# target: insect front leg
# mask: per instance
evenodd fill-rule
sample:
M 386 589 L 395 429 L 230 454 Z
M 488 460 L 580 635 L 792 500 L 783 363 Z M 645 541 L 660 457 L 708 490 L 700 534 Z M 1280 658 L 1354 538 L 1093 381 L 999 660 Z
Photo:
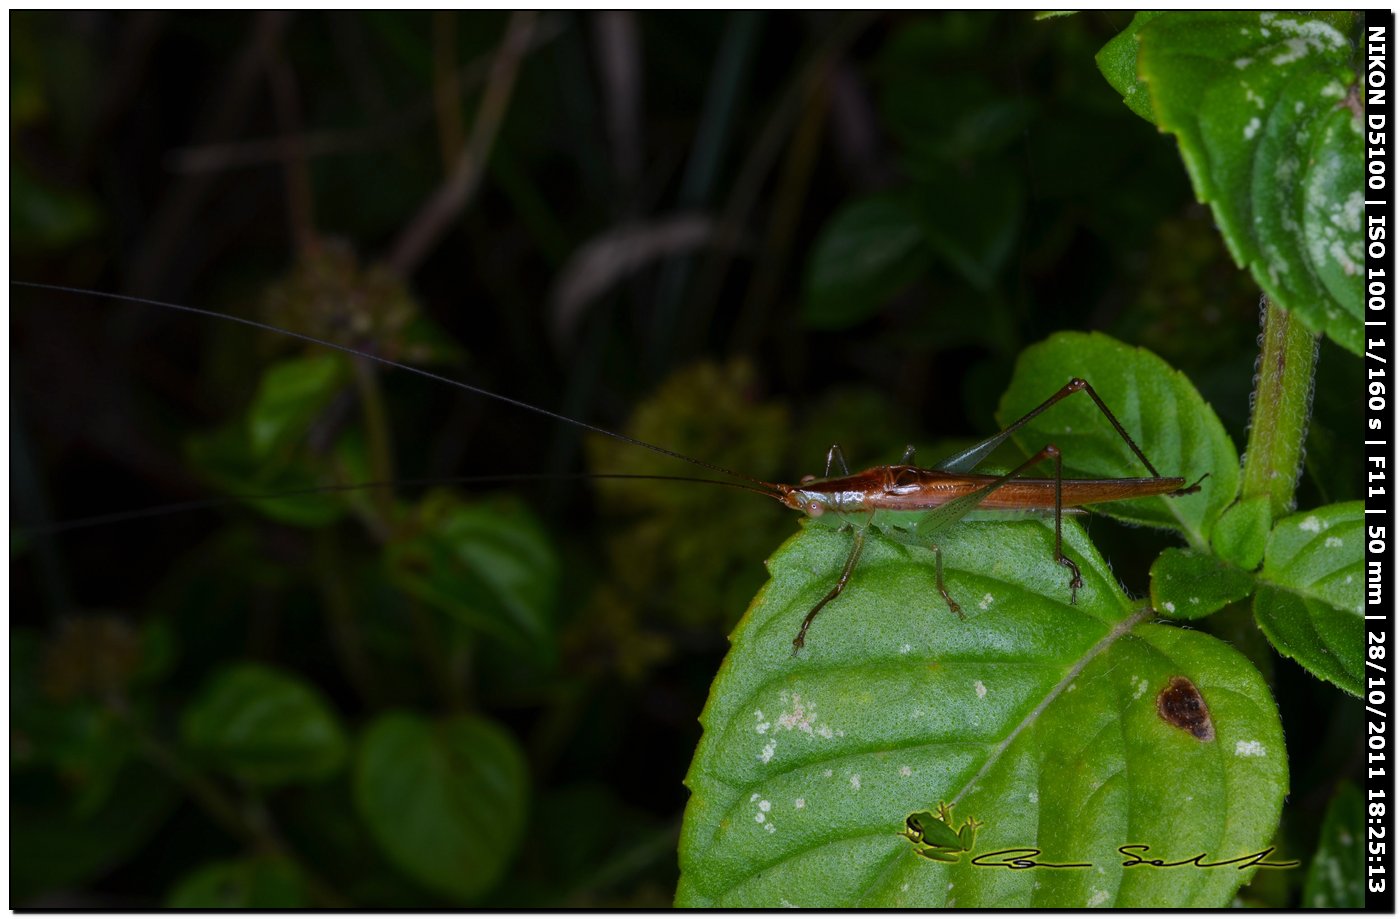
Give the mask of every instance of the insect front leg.
M 833 464 L 839 469 L 841 475 L 849 475 L 849 469 L 839 444 L 833 444 L 829 450 L 825 466 L 824 477 L 830 477 L 832 473 Z
M 808 613 L 804 619 L 797 635 L 793 641 L 793 656 L 797 655 L 805 645 L 805 636 L 812 622 L 820 611 L 844 591 L 862 551 L 865 537 L 865 527 L 855 527 L 852 548 L 837 583 L 830 590 Z

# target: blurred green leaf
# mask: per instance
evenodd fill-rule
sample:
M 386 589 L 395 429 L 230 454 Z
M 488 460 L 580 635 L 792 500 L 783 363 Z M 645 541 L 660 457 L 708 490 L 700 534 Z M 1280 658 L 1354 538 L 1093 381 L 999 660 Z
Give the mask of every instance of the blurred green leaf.
M 893 34 L 877 63 L 881 114 L 915 174 L 942 164 L 967 163 L 1002 149 L 1021 135 L 1032 111 L 1023 93 L 1008 92 L 959 58 L 995 39 L 997 24 L 992 16 L 949 12 L 933 18 L 913 21 Z
M 92 694 L 97 685 L 113 691 L 106 680 L 94 679 L 95 657 L 103 657 L 102 634 L 89 628 L 95 619 L 72 620 L 44 642 L 27 630 L 12 630 L 10 637 L 11 768 L 38 767 L 50 769 L 66 786 L 73 819 L 89 819 L 105 807 L 123 775 L 128 772 L 134 746 L 131 728 Z M 127 658 L 116 664 L 117 682 L 124 682 L 125 668 L 135 661 L 122 652 L 108 657 Z
M 476 716 L 461 716 L 437 723 L 407 713 L 380 716 L 366 728 L 358 749 L 355 777 L 355 804 L 379 845 L 399 869 L 430 889 L 465 902 L 491 888 L 511 862 L 524 833 L 527 808 L 527 769 L 525 759 L 511 735 L 491 721 Z
M 1151 601 L 1154 609 L 1173 619 L 1186 620 L 1204 617 L 1250 595 L 1254 588 L 1254 579 L 1246 572 L 1210 555 L 1169 547 L 1155 561 L 1151 570 Z
M 768 562 L 773 577 L 735 632 L 701 720 L 705 731 L 686 780 L 692 794 L 683 827 L 678 905 L 703 907 L 854 906 L 1224 906 L 1249 872 L 1146 873 L 1124 869 L 1118 845 L 1145 844 L 1161 857 L 1188 858 L 1200 851 L 1240 856 L 1264 848 L 1274 833 L 1287 785 L 1287 760 L 1275 703 L 1254 668 L 1228 645 L 1200 632 L 1165 626 L 1123 595 L 1113 574 L 1074 522 L 1066 526 L 1066 551 L 1078 560 L 1087 583 L 1071 605 L 1064 569 L 1053 560 L 1051 530 L 1039 520 L 1007 523 L 962 523 L 941 539 L 948 588 L 970 616 L 964 623 L 947 611 L 933 589 L 930 553 L 872 536 L 845 592 L 815 620 L 802 655 L 793 656 L 791 641 L 806 611 L 834 584 L 850 549 L 850 535 L 810 523 Z M 980 820 L 977 853 L 1034 845 L 1044 861 L 1093 863 L 1093 871 L 1003 871 L 927 860 L 901 835 L 907 815 L 942 803 L 956 803 L 958 816 Z M 1170 723 L 1159 712 L 1159 694 L 1185 678 L 1208 710 L 1208 722 Z
M 1134 25 L 1140 48 L 1136 72 L 1148 85 L 1154 117 L 1163 130 L 1175 134 L 1198 198 L 1209 205 L 1236 263 L 1248 268 L 1270 298 L 1357 355 L 1362 351 L 1362 219 L 1364 164 L 1350 15 L 1255 13 L 1171 13 Z
M 12 761 L 10 784 L 10 905 L 20 908 L 40 894 L 86 885 L 127 860 L 149 842 L 170 815 L 178 801 L 178 791 L 168 777 L 138 763 L 129 762 L 114 779 L 111 790 L 96 809 L 87 813 L 76 813 L 70 791 L 60 785 L 55 775 L 35 769 L 16 769 Z
M 309 422 L 329 403 L 343 383 L 342 355 L 323 353 L 282 361 L 265 371 L 247 416 L 247 432 L 253 455 L 265 459 L 274 451 L 284 448 L 290 442 L 305 438 Z
M 97 203 L 86 194 L 50 184 L 33 175 L 19 159 L 11 160 L 10 177 L 10 230 L 12 242 L 18 249 L 51 250 L 73 245 L 95 234 L 102 222 Z
M 214 676 L 186 708 L 181 719 L 182 740 L 188 748 L 208 764 L 248 782 L 265 786 L 325 779 L 340 767 L 346 755 L 346 739 L 338 718 L 315 687 L 297 675 L 258 664 L 244 663 L 230 665 Z
M 167 898 L 166 908 L 188 910 L 221 909 L 256 910 L 300 909 L 312 905 L 303 881 L 295 866 L 285 860 L 272 857 L 259 857 L 213 862 L 195 870 L 179 881 Z
M 1012 382 L 1002 398 L 996 417 L 1002 425 L 1010 424 L 1048 398 L 1074 376 L 1088 381 L 1161 475 L 1184 477 L 1189 484 L 1207 472 L 1199 493 L 1181 497 L 1160 497 L 1092 506 L 1094 511 L 1128 522 L 1175 529 L 1183 533 L 1192 547 L 1203 549 L 1216 518 L 1235 499 L 1239 477 L 1238 454 L 1212 408 L 1202 398 L 1188 378 L 1145 349 L 1130 347 L 1103 335 L 1064 332 L 1026 349 L 1018 358 Z M 1086 394 L 1074 394 L 1033 420 L 1014 439 L 1028 454 L 1051 442 L 1061 448 L 1065 473 L 1103 477 L 1138 477 L 1150 474 Z
M 916 190 L 921 225 L 933 250 L 979 292 L 986 294 L 995 288 L 1018 236 L 1023 195 L 1019 171 L 980 159 L 975 169 L 964 171 L 951 167 L 931 172 L 920 180 Z
M 1254 606 L 1257 623 L 1280 654 L 1295 660 L 1315 676 L 1331 682 L 1355 696 L 1363 695 L 1364 519 L 1362 502 L 1349 502 L 1298 513 L 1278 522 L 1269 538 Z
M 548 656 L 554 641 L 554 618 L 558 587 L 558 561 L 547 534 L 532 513 L 516 497 L 506 497 L 469 504 L 449 492 L 435 492 L 425 497 L 415 509 L 415 533 L 391 545 L 388 557 L 392 578 L 403 590 L 467 624 L 520 648 Z
M 828 222 L 809 257 L 806 270 L 804 320 L 809 327 L 823 329 L 846 329 L 872 317 L 889 298 L 904 288 L 929 262 L 917 213 L 905 196 L 881 195 L 859 200 L 842 208 Z
M 269 462 L 254 455 L 249 440 L 241 426 L 234 425 L 191 438 L 186 445 L 189 461 L 226 493 L 245 499 L 247 503 L 269 518 L 285 524 L 313 528 L 323 527 L 344 517 L 351 493 L 331 491 L 320 493 L 315 491 L 330 485 L 326 471 L 307 458 L 290 455 Z M 251 497 L 262 495 L 277 497 Z
M 333 352 L 283 360 L 266 370 L 242 422 L 191 439 L 187 444 L 189 459 L 226 492 L 249 499 L 248 503 L 275 521 L 297 526 L 322 527 L 342 517 L 353 494 L 336 492 L 314 493 L 316 489 L 344 481 L 334 470 L 354 462 L 359 445 L 353 428 L 340 433 L 334 452 L 317 454 L 305 448 L 312 435 L 314 423 L 345 385 L 345 361 L 342 355 Z M 265 498 L 252 498 L 256 495 L 277 495 Z
M 1338 786 L 1323 822 L 1316 851 L 1308 870 L 1301 905 L 1306 908 L 1333 910 L 1357 910 L 1365 908 L 1364 840 L 1367 824 L 1361 792 L 1350 782 L 1344 781 Z

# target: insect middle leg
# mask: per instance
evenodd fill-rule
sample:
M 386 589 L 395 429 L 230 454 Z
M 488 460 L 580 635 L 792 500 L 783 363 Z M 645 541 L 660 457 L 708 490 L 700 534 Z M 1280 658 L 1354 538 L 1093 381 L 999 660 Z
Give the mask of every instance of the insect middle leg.
M 1056 562 L 1070 570 L 1071 603 L 1077 600 L 1077 590 L 1083 586 L 1083 580 L 1077 564 L 1063 553 L 1062 524 L 1062 458 L 1060 449 L 1053 444 L 1046 444 L 1042 449 L 1006 474 L 1000 476 L 981 488 L 960 497 L 928 512 L 921 517 L 914 529 L 920 542 L 932 546 L 935 553 L 936 577 L 939 590 L 952 611 L 962 617 L 961 609 L 949 594 L 943 582 L 941 549 L 934 543 L 932 537 L 939 531 L 960 520 L 973 510 L 992 493 L 1035 465 L 1047 459 L 1054 460 L 1054 527 L 1055 531 L 1054 554 Z

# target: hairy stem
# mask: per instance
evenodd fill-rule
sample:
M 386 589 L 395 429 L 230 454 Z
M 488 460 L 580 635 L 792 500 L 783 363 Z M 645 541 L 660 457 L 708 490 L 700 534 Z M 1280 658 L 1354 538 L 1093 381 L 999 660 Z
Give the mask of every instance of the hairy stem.
M 1292 510 L 1309 421 L 1318 348 L 1318 336 L 1306 328 L 1291 314 L 1264 298 L 1261 302 L 1262 326 L 1254 392 L 1251 397 L 1251 419 L 1243 466 L 1242 499 L 1265 495 L 1269 497 L 1272 516 L 1276 519 Z

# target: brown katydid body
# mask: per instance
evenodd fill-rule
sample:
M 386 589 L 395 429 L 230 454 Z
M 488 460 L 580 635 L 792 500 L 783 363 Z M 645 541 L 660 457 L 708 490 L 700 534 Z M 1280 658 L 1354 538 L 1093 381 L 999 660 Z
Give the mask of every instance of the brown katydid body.
M 879 510 L 914 511 L 933 509 L 986 488 L 1001 477 L 989 474 L 959 474 L 907 465 L 887 465 L 829 479 L 813 479 L 798 486 L 778 486 L 784 490 L 783 504 L 795 510 L 820 514 L 829 508 L 845 513 Z M 1179 477 L 1142 477 L 1086 479 L 1018 478 L 1005 483 L 979 500 L 978 508 L 990 510 L 1053 510 L 1056 505 L 1056 487 L 1060 489 L 1061 510 L 1077 509 L 1085 505 L 1173 494 L 1183 488 L 1185 480 Z

